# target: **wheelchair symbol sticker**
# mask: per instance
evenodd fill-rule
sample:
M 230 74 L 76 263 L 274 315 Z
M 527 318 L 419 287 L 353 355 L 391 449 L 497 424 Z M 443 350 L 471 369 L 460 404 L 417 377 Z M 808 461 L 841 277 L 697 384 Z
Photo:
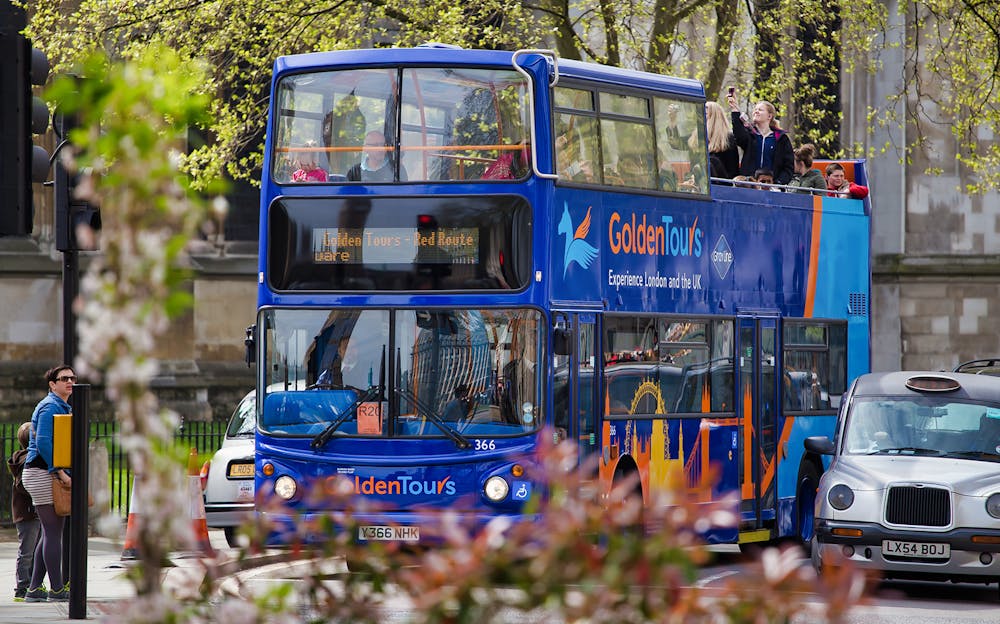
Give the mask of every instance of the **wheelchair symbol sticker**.
M 515 500 L 525 501 L 530 498 L 531 490 L 531 486 L 529 482 L 515 481 L 512 490 L 512 498 Z

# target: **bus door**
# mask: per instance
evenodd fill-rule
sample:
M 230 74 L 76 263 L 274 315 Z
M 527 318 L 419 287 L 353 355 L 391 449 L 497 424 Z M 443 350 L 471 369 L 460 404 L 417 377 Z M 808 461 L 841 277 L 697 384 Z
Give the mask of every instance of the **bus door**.
M 740 449 L 741 517 L 740 542 L 764 541 L 770 539 L 776 513 L 776 458 L 777 400 L 775 378 L 778 316 L 766 314 L 738 315 L 738 388 L 737 405 L 740 428 L 738 445 Z
M 554 356 L 553 361 L 554 421 L 558 434 L 577 441 L 579 462 L 596 461 L 595 455 L 599 447 L 597 398 L 600 379 L 596 371 L 598 361 L 597 350 L 597 314 L 592 312 L 558 311 L 553 313 L 553 336 Z M 596 474 L 597 466 L 595 462 L 593 466 Z

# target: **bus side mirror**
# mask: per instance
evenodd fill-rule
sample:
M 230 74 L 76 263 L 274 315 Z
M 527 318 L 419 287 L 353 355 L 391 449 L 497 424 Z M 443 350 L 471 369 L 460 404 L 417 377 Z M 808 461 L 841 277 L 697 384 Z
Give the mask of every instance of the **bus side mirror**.
M 244 342 L 245 350 L 245 360 L 249 368 L 255 361 L 256 335 L 256 325 L 247 326 L 246 335 Z
M 833 442 L 828 438 L 824 436 L 809 436 L 804 441 L 804 445 L 807 450 L 822 455 L 833 455 L 835 447 Z
M 567 328 L 557 327 L 553 331 L 553 350 L 555 355 L 566 356 L 571 355 L 571 332 Z

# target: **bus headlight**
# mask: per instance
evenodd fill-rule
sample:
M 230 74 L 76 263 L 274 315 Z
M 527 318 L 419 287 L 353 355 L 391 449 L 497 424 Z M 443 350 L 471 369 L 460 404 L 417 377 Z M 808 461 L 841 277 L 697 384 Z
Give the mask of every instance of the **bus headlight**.
M 297 485 L 295 481 L 291 476 L 284 475 L 275 480 L 274 491 L 279 497 L 285 500 L 289 500 L 293 498 L 297 490 Z
M 501 501 L 506 498 L 509 491 L 509 486 L 507 482 L 503 477 L 497 476 L 491 476 L 486 482 L 484 486 L 484 492 L 487 498 L 492 501 L 497 502 Z
M 838 510 L 845 510 L 853 504 L 854 500 L 854 494 L 849 486 L 842 484 L 837 484 L 831 488 L 828 494 L 828 500 L 831 506 Z
M 988 497 L 986 501 L 986 509 L 990 516 L 1000 519 L 1000 493 L 995 493 Z

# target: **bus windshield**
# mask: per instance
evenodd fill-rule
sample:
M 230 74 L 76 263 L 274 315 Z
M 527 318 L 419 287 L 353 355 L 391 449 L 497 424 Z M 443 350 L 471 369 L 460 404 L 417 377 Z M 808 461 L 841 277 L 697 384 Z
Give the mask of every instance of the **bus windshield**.
M 394 68 L 356 69 L 298 74 L 283 78 L 277 85 L 274 156 L 271 175 L 276 183 L 385 183 L 415 181 L 496 180 L 521 178 L 527 174 L 527 80 L 513 69 L 423 67 L 403 69 Z
M 395 437 L 452 437 L 451 430 L 463 436 L 515 435 L 534 431 L 541 423 L 539 400 L 540 315 L 536 310 L 512 309 L 404 310 L 340 309 L 268 309 L 263 312 L 266 372 L 261 429 L 268 433 L 314 437 L 330 428 L 328 435 Z

